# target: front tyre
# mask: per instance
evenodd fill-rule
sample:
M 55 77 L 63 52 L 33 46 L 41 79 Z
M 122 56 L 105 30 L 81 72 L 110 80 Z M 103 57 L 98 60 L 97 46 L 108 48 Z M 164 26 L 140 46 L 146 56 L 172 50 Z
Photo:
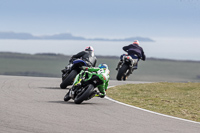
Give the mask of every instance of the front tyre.
M 126 75 L 126 73 L 128 69 L 128 65 L 127 64 L 123 64 L 121 68 L 119 70 L 117 76 L 117 80 L 122 80 L 123 78 L 123 81 Z
M 85 91 L 79 95 L 79 94 L 75 97 L 74 102 L 77 104 L 81 104 L 83 101 L 88 99 L 89 97 L 90 95 L 91 97 L 91 93 L 92 94 L 94 90 L 94 86 L 91 84 L 89 84 L 85 89 Z
M 72 85 L 73 81 L 78 73 L 76 70 L 72 70 L 70 73 L 60 85 L 61 90 L 62 89 L 65 89 L 68 85 Z

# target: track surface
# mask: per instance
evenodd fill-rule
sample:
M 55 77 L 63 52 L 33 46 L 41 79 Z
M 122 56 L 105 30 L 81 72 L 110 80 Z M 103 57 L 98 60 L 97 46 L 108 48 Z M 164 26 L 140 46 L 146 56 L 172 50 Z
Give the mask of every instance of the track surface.
M 63 90 L 58 87 L 62 79 L 56 78 L 26 77 L 10 76 L 0 76 L 0 133 L 70 133 L 119 133 L 188 133 L 200 133 L 200 124 L 170 118 L 139 110 L 122 105 L 106 99 L 96 98 L 84 102 L 80 105 L 74 104 L 73 101 L 66 102 L 62 101 L 64 96 L 68 90 Z M 110 80 L 110 86 L 129 83 L 139 83 L 137 82 L 120 82 Z

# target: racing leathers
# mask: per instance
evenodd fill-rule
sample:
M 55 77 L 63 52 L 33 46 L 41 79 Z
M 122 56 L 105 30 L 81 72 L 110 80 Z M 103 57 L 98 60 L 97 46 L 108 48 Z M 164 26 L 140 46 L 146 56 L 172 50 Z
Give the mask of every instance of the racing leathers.
M 141 47 L 137 44 L 131 44 L 127 46 L 124 46 L 122 49 L 126 52 L 132 57 L 132 60 L 130 65 L 128 74 L 126 75 L 128 76 L 133 73 L 131 72 L 135 69 L 137 69 L 138 63 L 138 62 L 141 58 L 144 62 L 146 60 L 146 56 L 145 55 L 142 47 Z M 117 66 L 116 70 L 118 70 L 120 65 L 122 64 L 122 62 L 123 56 L 127 56 L 128 55 L 124 54 L 120 56 L 120 60 Z
M 71 59 L 78 58 L 79 58 L 86 62 L 86 64 L 90 67 L 95 67 L 97 61 L 96 56 L 95 56 L 93 51 L 82 51 L 78 53 L 77 54 L 72 56 Z
M 146 57 L 144 53 L 143 48 L 136 44 L 131 44 L 127 46 L 122 47 L 124 48 L 122 49 L 129 54 L 127 55 L 129 55 L 133 58 L 138 57 L 136 58 L 141 59 L 145 61 Z
M 96 56 L 95 56 L 93 51 L 82 51 L 78 53 L 74 55 L 73 55 L 69 61 L 70 64 L 71 62 L 72 64 L 73 60 L 78 59 L 82 59 L 87 65 L 87 66 L 91 67 L 95 67 L 97 60 Z M 63 73 L 66 73 L 67 69 L 66 68 L 60 71 Z

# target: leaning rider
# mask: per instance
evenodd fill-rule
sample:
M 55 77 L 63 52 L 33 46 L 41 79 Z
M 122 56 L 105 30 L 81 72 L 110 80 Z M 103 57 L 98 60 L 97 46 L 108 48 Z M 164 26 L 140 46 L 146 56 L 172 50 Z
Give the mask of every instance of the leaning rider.
M 146 57 L 144 53 L 143 49 L 140 45 L 139 47 L 139 42 L 140 41 L 136 40 L 133 42 L 134 43 L 127 46 L 125 46 L 124 45 L 123 50 L 129 54 L 127 55 L 130 55 L 134 61 L 134 63 L 131 63 L 130 68 L 129 66 L 129 71 L 128 75 L 131 74 L 132 74 L 133 69 L 137 69 L 138 63 L 138 62 L 141 58 L 144 62 L 146 58 Z M 118 70 L 120 65 L 122 64 L 122 59 L 125 54 L 123 54 L 122 56 L 121 54 L 120 61 L 121 62 L 119 62 L 117 67 L 116 70 Z
M 76 77 L 74 82 L 74 86 L 83 84 L 88 81 L 92 79 L 90 78 L 99 78 L 102 82 L 101 84 L 97 86 L 98 89 L 100 93 L 97 93 L 95 96 L 103 98 L 106 96 L 106 93 L 109 81 L 110 75 L 109 77 L 110 72 L 107 65 L 105 64 L 101 64 L 97 67 L 85 67 L 81 68 L 83 69 Z M 90 77 L 89 76 L 88 80 L 82 81 L 81 82 L 77 80 L 79 80 L 79 76 L 85 71 L 86 71 L 94 73 L 95 74 L 92 74 L 96 76 Z
M 72 61 L 76 59 L 81 59 L 86 62 L 87 66 L 91 67 L 95 67 L 97 60 L 97 59 L 94 53 L 94 48 L 91 46 L 87 46 L 89 47 L 86 47 L 84 51 L 82 51 L 72 56 L 70 60 L 69 59 L 69 63 L 70 63 L 74 62 Z M 62 71 L 62 73 L 66 73 L 67 69 L 66 68 L 60 71 Z

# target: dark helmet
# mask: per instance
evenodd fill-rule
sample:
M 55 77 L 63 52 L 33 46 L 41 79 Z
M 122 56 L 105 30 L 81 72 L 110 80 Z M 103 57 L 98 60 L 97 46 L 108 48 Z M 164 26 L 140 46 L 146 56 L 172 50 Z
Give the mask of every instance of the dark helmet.
M 94 51 L 93 47 L 91 46 L 89 46 L 85 48 L 85 51 Z
M 106 64 L 102 63 L 104 64 L 99 64 L 98 68 L 99 67 L 100 68 L 104 68 L 108 69 L 108 68 L 107 64 Z

